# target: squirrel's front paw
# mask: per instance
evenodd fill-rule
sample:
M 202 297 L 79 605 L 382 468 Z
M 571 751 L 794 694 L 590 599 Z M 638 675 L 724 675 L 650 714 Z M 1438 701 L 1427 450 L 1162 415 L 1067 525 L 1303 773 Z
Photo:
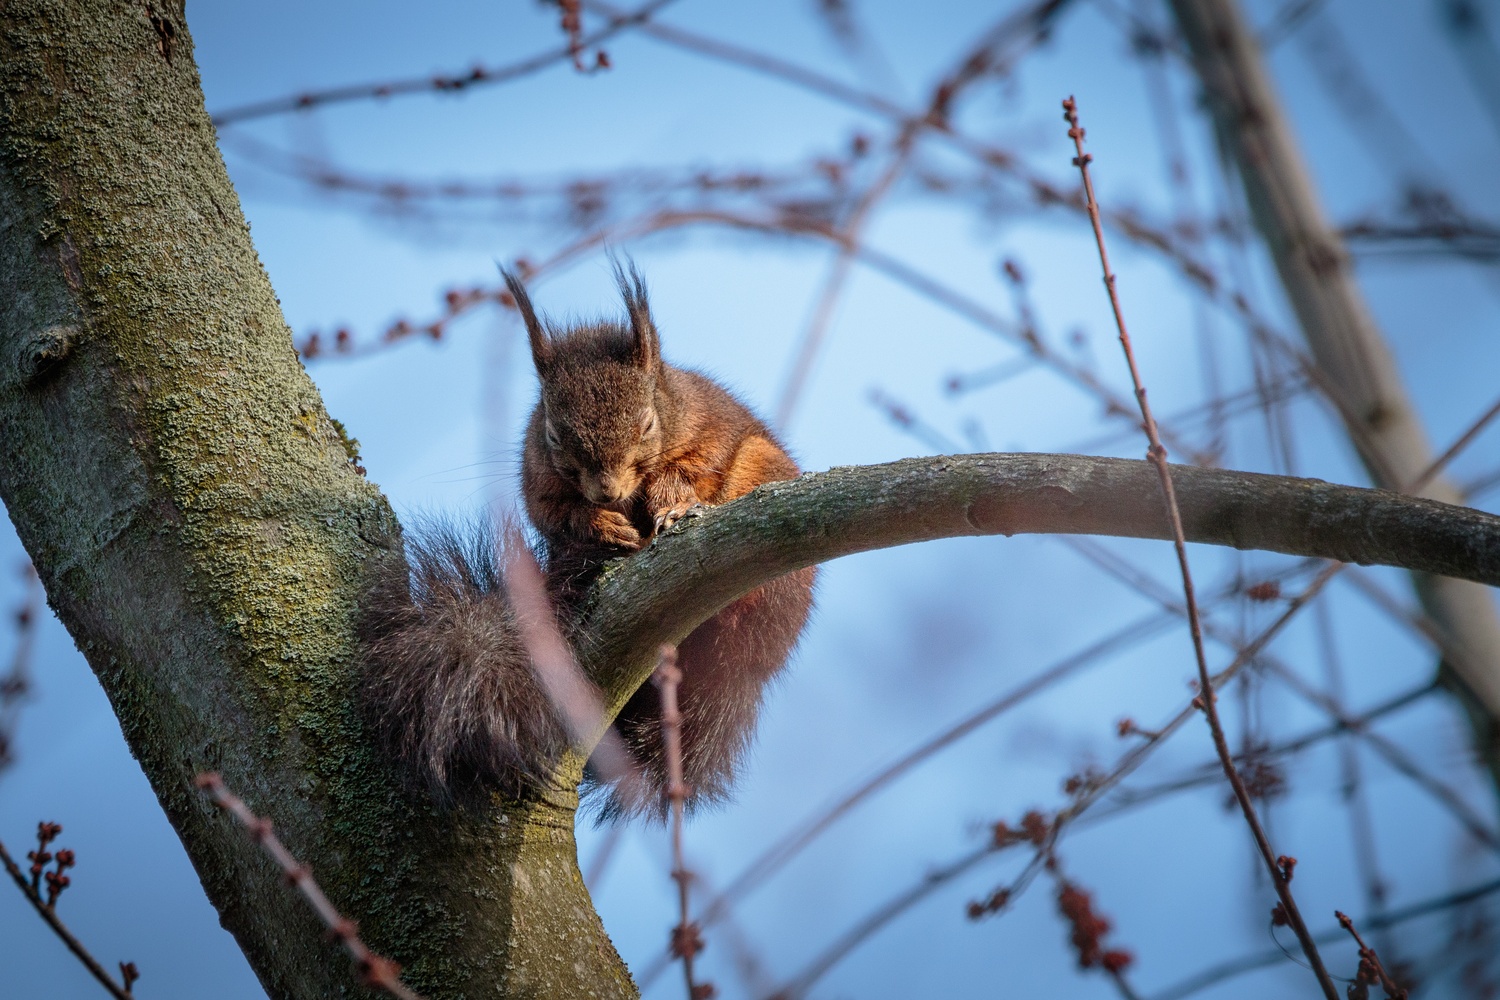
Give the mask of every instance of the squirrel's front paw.
M 592 526 L 602 542 L 632 551 L 642 548 L 643 540 L 639 531 L 625 514 L 611 510 L 595 510 L 592 520 Z
M 704 505 L 695 500 L 683 502 L 664 509 L 656 513 L 654 520 L 653 536 L 668 529 L 689 512 L 703 507 Z

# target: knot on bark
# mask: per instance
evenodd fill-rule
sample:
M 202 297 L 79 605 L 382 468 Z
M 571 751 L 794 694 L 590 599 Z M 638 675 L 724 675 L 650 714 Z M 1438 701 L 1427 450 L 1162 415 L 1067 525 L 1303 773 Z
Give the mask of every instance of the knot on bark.
M 56 324 L 21 337 L 13 361 L 14 378 L 23 386 L 31 388 L 46 380 L 71 353 L 78 340 L 79 330 L 76 326 L 65 324 Z

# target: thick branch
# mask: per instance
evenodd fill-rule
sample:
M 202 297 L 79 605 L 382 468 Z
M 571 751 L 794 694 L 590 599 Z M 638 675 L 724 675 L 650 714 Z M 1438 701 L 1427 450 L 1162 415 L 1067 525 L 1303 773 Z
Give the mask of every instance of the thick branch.
M 903 460 L 880 466 L 840 468 L 763 488 L 730 505 L 697 513 L 642 552 L 615 566 L 596 586 L 579 625 L 577 645 L 614 709 L 648 676 L 659 643 L 678 641 L 718 608 L 769 579 L 805 566 L 862 551 L 946 537 L 1001 534 L 1066 533 L 1169 539 L 1155 472 L 1145 461 L 1049 454 L 988 454 Z M 1500 586 L 1500 516 L 1391 492 L 1336 485 L 1316 480 L 1173 466 L 1188 541 L 1390 566 Z

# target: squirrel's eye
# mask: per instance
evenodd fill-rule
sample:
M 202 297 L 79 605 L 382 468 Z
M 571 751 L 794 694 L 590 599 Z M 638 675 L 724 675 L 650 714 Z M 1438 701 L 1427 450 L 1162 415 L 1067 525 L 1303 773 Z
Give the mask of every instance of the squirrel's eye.
M 555 427 L 551 421 L 547 420 L 544 426 L 544 431 L 546 443 L 550 448 L 557 449 L 560 443 L 558 434 Z
M 639 426 L 642 438 L 656 429 L 657 425 L 657 416 L 654 410 L 647 410 L 642 414 Z

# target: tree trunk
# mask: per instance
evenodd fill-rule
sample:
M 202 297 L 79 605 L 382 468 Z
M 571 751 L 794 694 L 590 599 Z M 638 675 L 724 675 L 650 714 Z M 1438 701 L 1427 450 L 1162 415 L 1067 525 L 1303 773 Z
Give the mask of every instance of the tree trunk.
M 312 999 L 361 993 L 345 962 L 255 845 L 191 789 L 195 773 L 214 769 L 277 829 L 371 946 L 405 964 L 407 981 L 433 999 L 631 997 L 637 993 L 595 914 L 577 867 L 573 821 L 585 747 L 565 758 L 544 800 L 447 813 L 406 800 L 367 738 L 353 702 L 360 666 L 352 627 L 367 566 L 399 557 L 399 528 L 383 496 L 353 468 L 348 441 L 301 368 L 214 144 L 180 7 L 87 0 L 0 0 L 0 493 L 62 619 L 100 679 L 136 755 L 214 904 L 272 998 Z M 604 571 L 579 622 L 583 665 L 616 709 L 645 678 L 659 642 L 678 640 L 716 610 L 774 576 L 836 555 L 950 535 L 1066 530 L 1167 538 L 1155 475 L 1146 463 L 1067 456 L 990 455 L 927 459 L 825 473 L 762 488 L 732 505 L 691 516 L 645 551 Z M 1176 472 L 1189 537 L 1197 541 L 1406 566 L 1500 584 L 1500 518 L 1421 499 L 1279 477 L 1183 468 Z
M 627 997 L 636 991 L 594 913 L 577 866 L 573 833 L 578 761 L 549 801 L 526 807 L 506 803 L 489 816 L 441 815 L 407 803 L 365 740 L 351 701 L 358 663 L 351 620 L 366 562 L 390 557 L 399 529 L 385 500 L 352 466 L 346 440 L 301 367 L 215 145 L 180 5 L 99 0 L 6 0 L 0 30 L 0 493 L 46 586 L 50 603 L 88 658 L 114 706 L 126 737 L 223 918 L 273 999 L 361 995 L 344 960 L 250 841 L 191 788 L 195 772 L 215 769 L 266 817 L 377 949 L 406 963 L 409 983 L 435 997 Z
M 1338 398 L 1351 440 L 1376 485 L 1401 491 L 1418 482 L 1434 458 L 1428 440 L 1388 348 L 1360 292 L 1342 241 L 1327 221 L 1254 37 L 1235 0 L 1170 0 L 1207 95 L 1222 147 L 1233 159 L 1243 183 L 1252 216 L 1268 248 L 1317 365 Z M 1412 577 L 1420 604 L 1444 636 L 1443 676 L 1462 696 L 1474 725 L 1476 742 L 1495 779 L 1500 778 L 1500 620 L 1491 594 L 1482 587 L 1420 573 Z M 1460 492 L 1439 476 L 1420 490 L 1421 495 L 1451 503 L 1464 502 Z

